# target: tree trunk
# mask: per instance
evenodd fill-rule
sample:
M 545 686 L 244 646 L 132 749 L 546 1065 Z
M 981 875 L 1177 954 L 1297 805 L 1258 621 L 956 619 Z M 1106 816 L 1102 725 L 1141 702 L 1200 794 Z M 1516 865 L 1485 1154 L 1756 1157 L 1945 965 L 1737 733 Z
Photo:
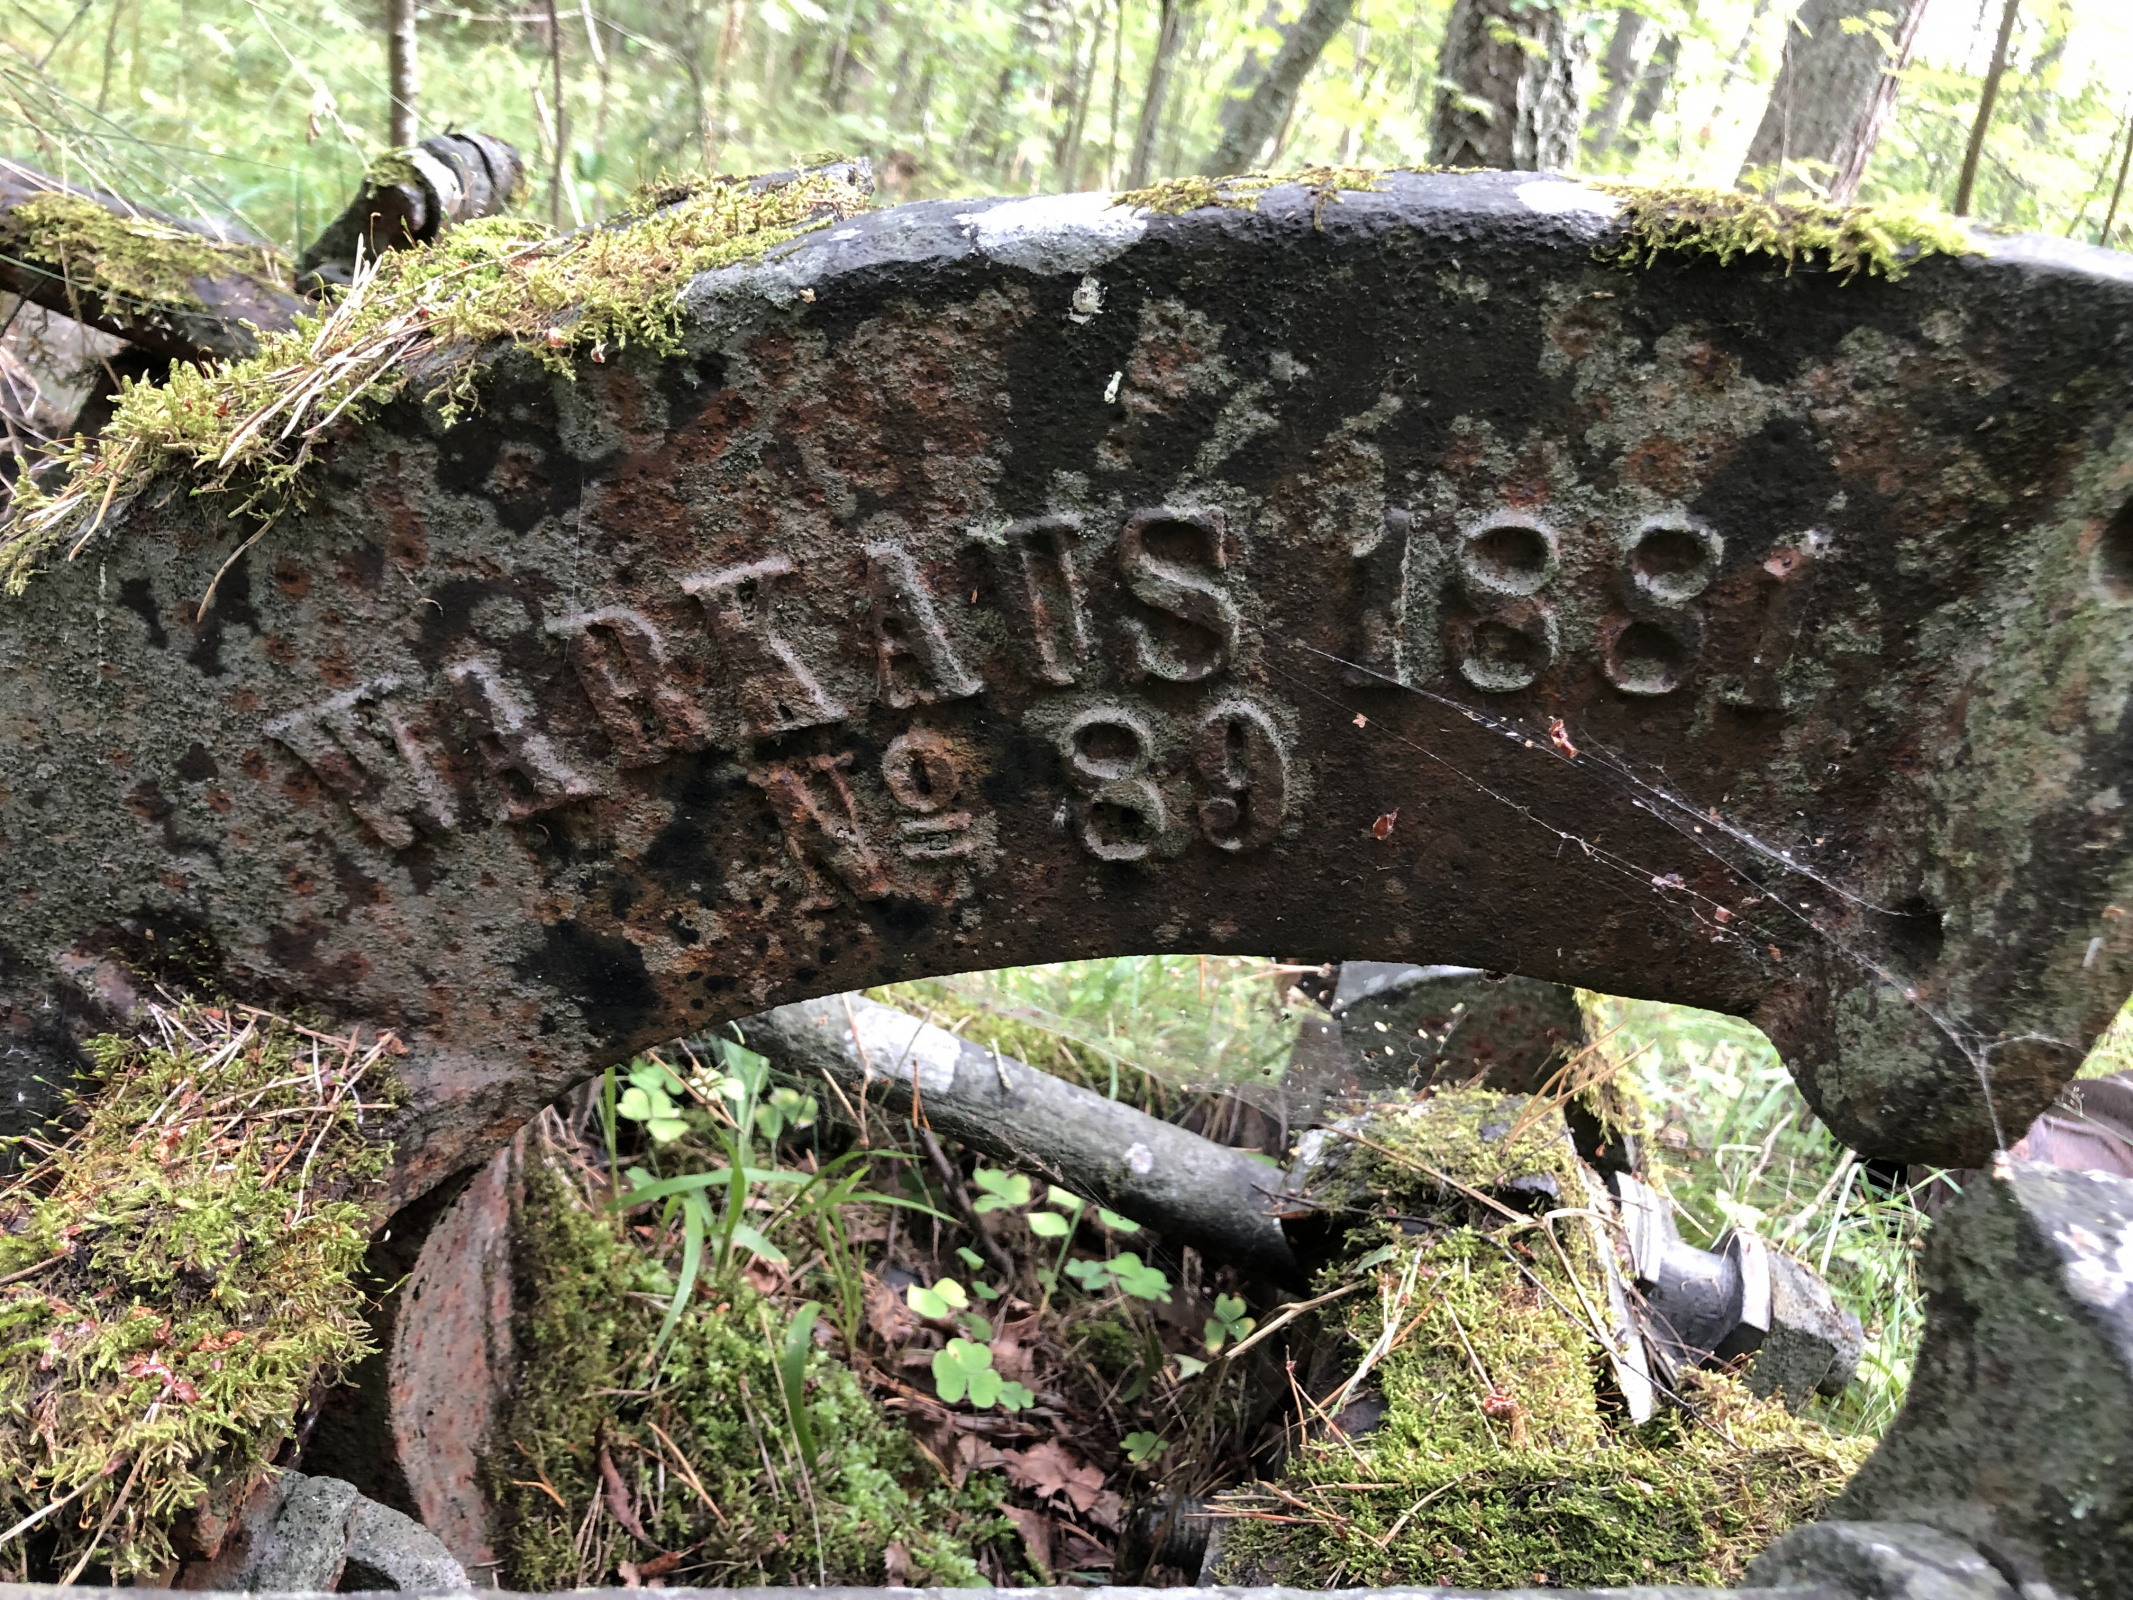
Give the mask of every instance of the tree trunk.
M 1160 21 L 1154 55 L 1140 113 L 1126 180 L 1127 189 L 1139 189 L 1148 183 L 1169 84 L 1182 34 L 1183 0 L 1160 0 Z
M 1771 175 L 1761 186 L 1772 195 L 1812 187 L 1787 170 L 1805 164 L 1826 175 L 1830 198 L 1847 202 L 1856 191 L 1874 147 L 1893 115 L 1900 74 L 1909 61 L 1929 0 L 1807 0 L 1788 30 L 1779 74 L 1744 163 L 1743 176 L 1766 171 Z M 1871 18 L 1890 17 L 1896 51 L 1892 60 Z M 1861 32 L 1846 31 L 1847 22 L 1866 25 Z
M 387 0 L 389 120 L 388 143 L 395 149 L 411 148 L 417 141 L 417 109 L 418 81 L 416 43 L 416 0 Z
M 1446 27 L 1438 68 L 1440 88 L 1433 118 L 1430 161 L 1438 165 L 1519 170 L 1566 168 L 1574 160 L 1590 51 L 1583 31 L 1555 7 L 1518 0 L 1456 0 Z
M 1239 173 L 1258 162 L 1275 139 L 1293 107 L 1302 83 L 1333 37 L 1354 12 L 1356 0 L 1311 0 L 1295 23 L 1283 30 L 1283 43 L 1246 100 L 1225 109 L 1223 135 L 1205 163 L 1207 173 L 1219 176 Z
M 1648 131 L 1664 102 L 1678 64 L 1681 39 L 1679 33 L 1668 33 L 1662 37 L 1641 74 L 1622 143 L 1625 159 L 1633 160 L 1641 147 L 1642 135 Z
M 1657 23 L 1637 9 L 1626 7 L 1620 9 L 1603 63 L 1605 90 L 1586 137 L 1590 154 L 1596 158 L 1607 153 L 1623 130 L 1660 33 Z
M 1957 217 L 1970 214 L 1977 171 L 2004 72 L 2014 23 L 2018 12 L 2019 0 L 2006 0 L 1992 58 L 1982 90 L 1978 109 L 1969 138 L 1952 211 Z
M 826 1076 L 855 1106 L 863 1097 L 995 1158 L 1012 1163 L 1161 1233 L 1171 1243 L 1192 1246 L 1253 1275 L 1294 1286 L 1299 1272 L 1280 1223 L 1270 1215 L 1269 1198 L 1284 1182 L 1279 1168 L 1003 1056 L 898 1010 L 855 996 L 839 996 L 780 1007 L 737 1024 L 746 1045 L 806 1082 Z
M 1066 127 L 1055 151 L 1055 185 L 1063 190 L 1077 190 L 1081 185 L 1082 149 L 1086 133 L 1089 109 L 1095 98 L 1109 19 L 1109 7 L 1100 3 L 1096 8 L 1086 71 L 1077 71 L 1073 103 Z
M 2120 159 L 2116 180 L 2108 203 L 2106 215 L 2097 242 L 2100 246 L 2109 246 L 2111 234 L 2127 184 L 2129 169 L 2133 169 L 2133 114 L 2128 115 L 2125 133 L 2125 150 Z

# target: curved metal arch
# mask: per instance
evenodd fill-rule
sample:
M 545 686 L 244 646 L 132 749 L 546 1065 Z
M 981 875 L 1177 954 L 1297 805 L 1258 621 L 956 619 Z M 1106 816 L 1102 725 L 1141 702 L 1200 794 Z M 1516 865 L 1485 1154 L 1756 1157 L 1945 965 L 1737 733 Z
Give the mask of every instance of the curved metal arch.
M 481 1159 L 564 1085 L 649 1043 L 785 1001 L 931 972 L 1180 948 L 1474 964 L 1748 1015 L 1771 1035 L 1828 1125 L 1868 1153 L 1969 1162 L 2046 1103 L 2133 986 L 2124 718 L 2133 677 L 2133 276 L 2120 256 L 2025 240 L 1918 264 L 1900 284 L 1744 267 L 1608 265 L 1612 201 L 1553 179 L 1392 175 L 1377 193 L 1271 190 L 1256 206 L 1152 217 L 1092 197 L 906 206 L 865 216 L 693 285 L 686 355 L 621 354 L 561 381 L 508 352 L 494 360 L 481 413 L 450 428 L 410 400 L 336 443 L 316 505 L 236 561 L 205 618 L 194 605 L 245 530 L 180 494 L 138 501 L 94 547 L 0 610 L 0 980 L 10 1026 L 0 1117 L 34 1116 L 82 1030 L 108 1026 L 147 982 L 184 983 L 399 1031 L 409 1046 L 399 1192 Z M 1545 571 L 1513 573 L 1536 539 L 1462 547 L 1465 530 L 1546 524 Z M 1664 582 L 1680 547 L 1634 533 L 1692 527 L 1711 572 Z

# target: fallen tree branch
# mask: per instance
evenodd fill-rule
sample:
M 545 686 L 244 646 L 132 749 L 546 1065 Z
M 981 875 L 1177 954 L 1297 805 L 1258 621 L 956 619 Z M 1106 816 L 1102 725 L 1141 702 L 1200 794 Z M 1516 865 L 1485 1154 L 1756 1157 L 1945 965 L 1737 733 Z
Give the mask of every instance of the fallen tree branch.
M 888 1006 L 856 997 L 832 997 L 779 1008 L 738 1024 L 745 1043 L 797 1077 L 823 1076 L 850 1089 L 871 1083 L 888 1109 L 909 1116 L 916 1094 L 932 1130 L 1003 1161 L 1013 1162 L 1100 1205 L 1261 1278 L 1292 1286 L 1301 1281 L 1297 1262 L 1268 1204 L 1283 1175 L 1263 1161 L 1066 1082 Z
M 288 328 L 305 303 L 291 290 L 283 257 L 267 244 L 145 210 L 105 191 L 76 186 L 22 164 L 0 159 L 0 287 L 171 360 L 230 359 L 252 354 L 260 331 Z

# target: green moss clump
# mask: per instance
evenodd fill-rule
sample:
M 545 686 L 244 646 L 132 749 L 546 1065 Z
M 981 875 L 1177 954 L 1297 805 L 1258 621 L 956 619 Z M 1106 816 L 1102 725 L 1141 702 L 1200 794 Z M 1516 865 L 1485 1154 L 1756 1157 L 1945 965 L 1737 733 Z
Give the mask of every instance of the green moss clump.
M 1732 1377 L 1699 1375 L 1684 1398 L 1697 1415 L 1668 1410 L 1638 1429 L 1601 1403 L 1602 1357 L 1586 1325 L 1606 1302 L 1591 1234 L 1576 1212 L 1588 1204 L 1560 1117 L 1522 1098 L 1459 1090 L 1367 1120 L 1316 1168 L 1310 1198 L 1352 1221 L 1321 1291 L 1350 1282 L 1368 1261 L 1374 1290 L 1322 1312 L 1308 1387 L 1328 1410 L 1367 1352 L 1378 1352 L 1364 1385 L 1385 1407 L 1377 1429 L 1347 1440 L 1318 1420 L 1283 1472 L 1284 1500 L 1247 1490 L 1225 1497 L 1219 1582 L 1315 1586 L 1429 1584 L 1468 1588 L 1729 1583 L 1785 1527 L 1818 1515 L 1869 1449 L 1749 1396 Z M 1551 1222 L 1519 1223 L 1462 1191 L 1462 1185 L 1514 1210 L 1573 1212 Z
M 36 196 L 13 208 L 0 225 L 0 237 L 10 255 L 82 284 L 84 294 L 138 308 L 198 309 L 203 304 L 193 286 L 196 281 L 238 275 L 286 283 L 286 269 L 277 253 L 266 247 L 221 243 L 152 218 L 119 214 L 78 195 L 56 192 Z
M 152 1013 L 153 1028 L 138 1039 L 106 1037 L 90 1043 L 98 1084 L 75 1098 L 76 1131 L 55 1143 L 24 1142 L 40 1158 L 0 1198 L 0 1302 L 0 1522 L 9 1525 L 59 1503 L 22 1544 L 0 1552 L 21 1578 L 79 1570 L 93 1559 L 116 1577 L 152 1575 L 172 1560 L 169 1523 L 211 1486 L 259 1471 L 303 1400 L 369 1351 L 357 1282 L 390 1149 L 373 1135 L 391 1093 L 385 1075 L 394 1041 L 327 1040 L 263 1013 L 188 1007 Z
M 1384 168 L 1315 166 L 1287 174 L 1251 173 L 1225 177 L 1187 176 L 1162 180 L 1148 186 L 1115 194 L 1113 204 L 1173 216 L 1201 209 L 1224 208 L 1254 211 L 1265 191 L 1285 184 L 1298 184 L 1315 191 L 1317 210 L 1344 192 L 1373 192 L 1383 189 Z
M 1922 256 L 1978 253 L 1961 221 L 1928 212 L 1878 206 L 1838 206 L 1814 201 L 1768 200 L 1751 194 L 1676 184 L 1647 185 L 1616 183 L 1596 186 L 1623 201 L 1624 238 L 1603 252 L 1604 259 L 1649 267 L 1662 254 L 1715 260 L 1719 265 L 1762 255 L 1787 266 L 1819 264 L 1849 279 L 1863 273 L 1896 282 Z
M 414 151 L 406 149 L 396 149 L 388 151 L 372 160 L 365 172 L 365 187 L 372 190 L 397 185 L 416 187 L 422 182 L 413 157 Z
M 591 1211 L 570 1183 L 533 1158 L 517 1226 L 521 1374 L 487 1469 L 500 1515 L 504 1581 L 518 1590 L 551 1590 L 612 1582 L 619 1561 L 646 1563 L 666 1551 L 683 1553 L 671 1581 L 701 1585 L 882 1584 L 888 1545 L 900 1545 L 912 1585 L 970 1586 L 983 1582 L 973 1547 L 1013 1532 L 993 1509 L 1003 1488 L 983 1473 L 956 1489 L 864 1392 L 848 1367 L 815 1350 L 807 1360 L 804 1403 L 820 1453 L 813 1475 L 804 1475 L 770 1351 L 786 1330 L 765 1299 L 737 1280 L 708 1285 L 679 1325 L 654 1383 L 644 1365 L 661 1317 L 655 1301 L 673 1291 L 609 1216 Z M 614 1517 L 601 1458 L 611 1464 L 653 1547 L 639 1541 Z
M 264 336 L 254 357 L 205 369 L 179 366 L 164 384 L 126 384 L 101 435 L 60 447 L 62 491 L 42 495 L 20 474 L 9 521 L 0 530 L 0 589 L 20 594 L 41 559 L 57 547 L 77 551 L 108 514 L 169 470 L 189 476 L 194 493 L 229 496 L 232 509 L 267 524 L 308 502 L 314 447 L 329 426 L 354 426 L 406 391 L 415 370 L 427 375 L 426 397 L 454 421 L 475 402 L 479 353 L 503 341 L 533 351 L 559 374 L 633 345 L 673 354 L 682 348 L 681 292 L 697 274 L 764 253 L 814 227 L 865 208 L 866 192 L 839 178 L 809 173 L 791 182 L 756 190 L 745 180 L 716 180 L 694 186 L 677 202 L 618 224 L 557 237 L 525 219 L 492 218 L 461 224 L 428 245 L 384 254 L 330 309 L 286 332 Z

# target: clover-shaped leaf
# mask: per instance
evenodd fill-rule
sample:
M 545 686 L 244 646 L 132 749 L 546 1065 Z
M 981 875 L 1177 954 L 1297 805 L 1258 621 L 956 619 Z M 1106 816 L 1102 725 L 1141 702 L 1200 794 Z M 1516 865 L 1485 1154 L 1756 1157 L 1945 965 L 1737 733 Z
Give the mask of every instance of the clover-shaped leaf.
M 906 1291 L 907 1305 L 922 1316 L 932 1319 L 945 1319 L 955 1312 L 967 1309 L 969 1304 L 968 1296 L 962 1285 L 952 1278 L 940 1278 L 929 1288 L 913 1283 Z
M 1032 1198 L 1032 1185 L 1027 1175 L 979 1166 L 974 1173 L 975 1184 L 984 1192 L 976 1201 L 974 1209 L 981 1213 L 1026 1206 Z
M 1205 1324 L 1205 1344 L 1210 1354 L 1219 1352 L 1226 1340 L 1242 1340 L 1256 1325 L 1255 1320 L 1245 1314 L 1246 1303 L 1241 1296 L 1224 1293 L 1217 1296 L 1214 1305 L 1214 1316 Z
M 1099 1293 L 1111 1286 L 1112 1275 L 1109 1263 L 1100 1260 L 1087 1259 L 1068 1262 L 1064 1270 L 1091 1294 Z
M 1128 1294 L 1144 1300 L 1170 1302 L 1170 1281 L 1163 1272 L 1151 1266 L 1144 1265 L 1136 1253 L 1122 1252 L 1111 1259 L 1109 1267 L 1119 1287 Z
M 958 1337 L 951 1338 L 946 1347 L 934 1354 L 931 1365 L 939 1397 L 953 1405 L 967 1396 L 978 1409 L 988 1408 L 998 1399 L 1004 1380 L 992 1368 L 993 1354 L 988 1346 Z
M 1097 1215 L 1102 1227 L 1115 1232 L 1132 1233 L 1140 1231 L 1140 1224 L 1107 1209 L 1099 1208 Z
M 1168 1448 L 1167 1443 L 1157 1434 L 1142 1430 L 1127 1434 L 1121 1442 L 1126 1449 L 1129 1459 L 1136 1464 L 1146 1464 Z
M 1063 1238 L 1072 1230 L 1073 1224 L 1069 1218 L 1050 1211 L 1031 1212 L 1027 1219 L 1032 1232 L 1040 1237 L 1051 1238 Z
M 678 1109 L 664 1089 L 655 1084 L 648 1086 L 638 1081 L 642 1074 L 632 1072 L 630 1086 L 624 1091 L 617 1104 L 617 1115 L 627 1120 L 643 1123 L 655 1142 L 667 1143 L 687 1132 L 687 1123 L 680 1117 Z

